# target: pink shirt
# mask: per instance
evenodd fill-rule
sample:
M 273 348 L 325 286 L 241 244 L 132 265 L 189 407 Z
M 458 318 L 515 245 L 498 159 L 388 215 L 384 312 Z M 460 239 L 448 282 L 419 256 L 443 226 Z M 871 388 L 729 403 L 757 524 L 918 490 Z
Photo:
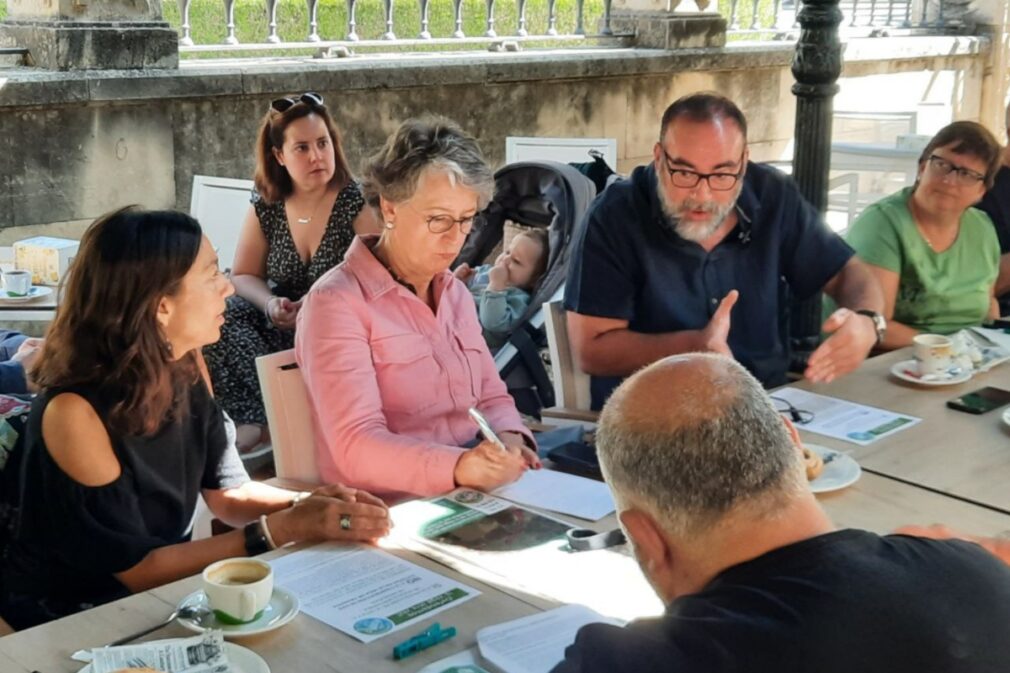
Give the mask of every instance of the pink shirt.
M 316 281 L 299 312 L 295 343 L 296 356 L 311 399 L 318 467 L 324 480 L 368 490 L 384 498 L 436 495 L 454 489 L 454 468 L 464 444 L 475 439 L 478 431 L 466 412 L 475 405 L 497 431 L 516 431 L 530 437 L 500 377 L 481 332 L 473 300 L 465 285 L 446 270 L 431 281 L 438 308 L 435 314 L 421 299 L 397 282 L 370 251 L 378 237 L 355 238 L 342 263 Z

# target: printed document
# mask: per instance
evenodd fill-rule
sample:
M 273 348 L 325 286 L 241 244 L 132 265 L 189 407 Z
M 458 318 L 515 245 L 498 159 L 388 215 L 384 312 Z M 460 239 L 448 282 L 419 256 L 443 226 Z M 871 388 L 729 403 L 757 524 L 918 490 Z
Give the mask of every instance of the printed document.
M 781 388 L 770 393 L 778 407 L 782 406 L 777 400 L 787 400 L 795 409 L 811 414 L 812 418 L 806 423 L 796 424 L 799 429 L 865 446 L 920 422 L 919 418 L 812 393 L 796 388 Z
M 591 623 L 604 623 L 620 625 L 618 621 L 606 618 L 583 605 L 565 605 L 552 610 L 482 629 L 477 632 L 478 646 L 483 657 L 506 673 L 547 673 L 563 659 L 565 649 L 574 642 L 579 628 Z
M 593 521 L 599 520 L 615 511 L 615 507 L 610 490 L 605 483 L 583 477 L 547 469 L 527 470 L 519 480 L 494 491 L 493 495 L 524 505 L 548 510 Z
M 363 642 L 369 642 L 464 602 L 480 594 L 477 590 L 377 549 L 328 543 L 293 553 L 271 561 L 277 585 L 292 591 L 298 598 L 303 612 Z

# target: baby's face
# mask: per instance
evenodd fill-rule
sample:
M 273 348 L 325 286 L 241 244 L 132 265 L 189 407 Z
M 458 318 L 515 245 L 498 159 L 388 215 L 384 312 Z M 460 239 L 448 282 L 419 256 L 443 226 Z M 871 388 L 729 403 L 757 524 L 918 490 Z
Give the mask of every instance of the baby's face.
M 500 255 L 496 261 L 496 266 L 503 266 L 508 273 L 507 286 L 530 290 L 537 280 L 536 273 L 540 260 L 544 252 L 540 243 L 525 235 L 519 235 L 513 238 L 508 249 Z

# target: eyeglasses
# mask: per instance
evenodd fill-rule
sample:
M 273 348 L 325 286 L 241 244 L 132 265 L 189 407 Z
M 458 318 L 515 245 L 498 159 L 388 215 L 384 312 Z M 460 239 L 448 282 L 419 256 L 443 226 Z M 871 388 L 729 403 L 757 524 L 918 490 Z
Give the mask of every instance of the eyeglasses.
M 814 417 L 814 413 L 806 410 L 796 408 L 791 402 L 781 397 L 771 396 L 770 398 L 773 402 L 777 412 L 781 414 L 788 414 L 791 420 L 795 423 L 800 425 L 804 425 L 813 421 Z
M 961 186 L 972 186 L 984 180 L 985 176 L 977 172 L 953 163 L 937 155 L 933 154 L 928 157 L 929 166 L 941 177 L 945 177 L 953 173 L 955 179 L 955 183 Z
M 405 203 L 409 208 L 420 215 L 424 216 L 427 227 L 431 233 L 440 234 L 445 233 L 452 229 L 454 225 L 458 225 L 462 234 L 467 236 L 472 230 L 477 214 L 462 218 L 456 219 L 449 215 L 438 215 L 426 216 L 408 203 Z
M 666 163 L 666 169 L 674 186 L 680 188 L 690 189 L 695 187 L 704 179 L 712 191 L 727 191 L 733 189 L 743 174 L 743 165 L 737 173 L 718 172 L 706 174 L 683 168 L 671 168 L 670 165 L 673 161 L 664 148 L 663 152 Z M 742 153 L 739 162 L 743 162 L 744 155 Z
M 295 98 L 288 97 L 276 99 L 271 102 L 271 108 L 278 113 L 283 113 L 298 103 L 303 103 L 314 108 L 325 108 L 323 98 L 320 94 L 313 92 L 306 92 Z

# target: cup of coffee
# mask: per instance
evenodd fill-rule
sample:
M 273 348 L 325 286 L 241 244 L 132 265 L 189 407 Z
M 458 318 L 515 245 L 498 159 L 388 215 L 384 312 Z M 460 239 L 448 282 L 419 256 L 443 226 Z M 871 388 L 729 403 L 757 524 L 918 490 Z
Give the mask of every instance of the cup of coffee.
M 271 566 L 263 561 L 251 558 L 233 558 L 217 562 L 207 567 L 202 574 L 204 590 L 210 607 L 219 621 L 226 624 L 244 624 L 257 620 L 269 603 L 273 590 L 273 575 Z
M 920 376 L 945 374 L 950 368 L 954 359 L 953 345 L 950 338 L 940 335 L 922 334 L 913 338 L 913 353 Z
M 24 297 L 28 294 L 32 286 L 32 272 L 24 270 L 12 270 L 10 271 L 4 271 L 2 275 L 4 289 L 9 296 L 18 297 Z

